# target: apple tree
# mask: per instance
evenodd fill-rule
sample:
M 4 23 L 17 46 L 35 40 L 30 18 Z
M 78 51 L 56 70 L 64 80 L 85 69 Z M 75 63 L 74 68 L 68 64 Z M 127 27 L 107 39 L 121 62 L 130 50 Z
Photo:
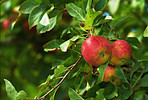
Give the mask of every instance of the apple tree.
M 40 48 L 48 55 L 50 53 L 52 58 L 46 61 L 52 63 L 50 66 L 46 65 L 46 66 L 50 67 L 50 70 L 46 70 L 48 74 L 45 81 L 44 79 L 40 84 L 39 87 L 35 87 L 38 89 L 34 95 L 34 97 L 29 97 L 29 94 L 24 90 L 18 91 L 14 88 L 18 86 L 5 79 L 4 80 L 7 94 L 10 99 L 15 100 L 21 100 L 25 99 L 34 100 L 39 100 L 48 99 L 52 100 L 56 99 L 59 100 L 58 95 L 59 97 L 58 91 L 64 92 L 63 95 L 67 94 L 66 99 L 75 100 L 106 100 L 110 99 L 117 100 L 124 100 L 128 99 L 135 100 L 148 100 L 148 94 L 148 47 L 148 2 L 144 0 L 140 1 L 136 0 L 71 0 L 26 0 L 18 6 L 17 15 L 14 19 L 8 20 L 3 20 L 2 26 L 5 32 L 8 28 L 12 28 L 10 32 L 16 30 L 19 22 L 23 21 L 26 22 L 24 30 L 26 33 L 30 33 L 34 30 L 35 35 L 30 35 L 36 39 L 33 41 L 38 41 L 39 37 L 45 36 L 47 42 L 40 42 L 36 45 Z M 45 72 L 43 71 L 39 75 L 39 76 Z M 11 23 L 11 25 L 9 26 L 6 25 Z M 28 70 L 30 72 L 28 67 L 27 71 Z

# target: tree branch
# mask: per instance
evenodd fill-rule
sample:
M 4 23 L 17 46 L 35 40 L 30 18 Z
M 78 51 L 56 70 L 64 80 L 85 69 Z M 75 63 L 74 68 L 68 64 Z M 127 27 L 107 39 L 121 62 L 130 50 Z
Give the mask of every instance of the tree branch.
M 65 74 L 60 82 L 49 91 L 44 95 L 42 97 L 35 99 L 37 100 L 41 100 L 45 99 L 46 96 L 50 94 L 53 90 L 60 86 L 65 79 L 68 75 L 73 69 L 80 61 L 82 57 L 82 55 L 78 60 L 69 71 Z

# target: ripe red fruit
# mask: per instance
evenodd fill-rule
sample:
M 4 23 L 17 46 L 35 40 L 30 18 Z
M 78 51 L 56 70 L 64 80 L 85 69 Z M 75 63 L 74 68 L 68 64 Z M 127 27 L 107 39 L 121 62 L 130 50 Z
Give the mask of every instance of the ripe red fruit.
M 2 25 L 4 29 L 4 30 L 8 30 L 10 23 L 11 22 L 10 19 L 5 19 L 2 23 Z
M 124 40 L 119 40 L 115 41 L 112 45 L 112 50 L 111 61 L 110 59 L 111 64 L 120 66 L 126 64 L 129 59 L 131 58 L 131 54 L 132 54 L 130 45 L 128 44 L 129 43 Z
M 106 82 L 110 81 L 111 83 L 115 84 L 115 82 L 118 86 L 122 83 L 121 82 L 117 77 L 115 73 L 115 67 L 113 67 L 110 65 L 108 65 L 105 70 L 104 75 L 103 81 Z
M 105 63 L 109 58 L 111 54 L 111 47 L 110 43 L 106 38 L 99 36 L 92 36 L 88 38 L 83 42 L 81 49 L 82 56 L 83 56 L 86 61 L 90 64 L 94 66 L 99 66 Z

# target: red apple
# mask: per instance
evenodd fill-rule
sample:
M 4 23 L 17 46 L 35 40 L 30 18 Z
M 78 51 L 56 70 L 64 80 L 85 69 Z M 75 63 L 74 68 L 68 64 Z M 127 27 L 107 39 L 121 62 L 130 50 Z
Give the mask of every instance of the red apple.
M 108 65 L 105 70 L 104 75 L 103 81 L 106 82 L 110 81 L 111 83 L 115 84 L 115 82 L 118 86 L 122 83 L 121 82 L 117 77 L 115 73 L 115 67 L 113 67 L 110 65 Z
M 131 48 L 129 44 L 129 43 L 124 40 L 119 40 L 115 41 L 112 45 L 112 50 L 111 61 L 110 59 L 111 64 L 120 66 L 126 64 L 127 62 L 131 57 L 132 51 L 131 53 Z
M 9 18 L 7 19 L 5 19 L 2 23 L 2 27 L 3 25 L 4 30 L 8 30 L 9 27 L 11 22 Z
M 83 56 L 86 61 L 87 62 L 92 65 L 97 67 L 98 66 L 102 65 L 102 64 L 106 63 L 109 58 L 111 54 L 111 47 L 110 43 L 106 38 L 99 36 L 92 36 L 88 38 L 83 42 L 81 49 L 82 56 Z

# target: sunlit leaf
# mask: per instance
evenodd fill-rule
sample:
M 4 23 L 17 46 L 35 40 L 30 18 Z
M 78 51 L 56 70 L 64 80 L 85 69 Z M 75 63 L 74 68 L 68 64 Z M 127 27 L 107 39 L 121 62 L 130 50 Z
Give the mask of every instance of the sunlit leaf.
M 19 91 L 16 97 L 16 100 L 23 100 L 27 97 L 27 93 L 23 90 Z
M 12 100 L 16 100 L 17 92 L 12 84 L 6 79 L 4 79 L 6 88 L 6 90 L 8 97 Z
M 38 6 L 37 6 L 34 8 L 29 16 L 28 23 L 29 21 L 29 27 L 31 28 L 36 25 L 39 24 L 39 23 L 41 20 L 43 16 L 47 11 L 49 8 L 49 6 L 45 5 L 47 4 L 42 3 Z
M 148 25 L 145 30 L 143 35 L 144 37 L 148 37 Z
M 47 20 L 48 22 L 46 23 L 46 26 L 44 22 L 44 25 L 40 24 L 37 25 L 37 30 L 39 33 L 45 33 L 46 31 L 49 31 L 52 30 L 56 24 L 56 19 L 57 19 L 57 16 L 55 16 L 55 17 L 51 18 L 49 20 Z M 47 19 L 48 19 L 48 18 Z M 46 21 L 46 20 L 45 21 Z
M 84 15 L 82 9 L 74 4 L 72 3 L 68 3 L 70 4 L 66 4 L 66 8 L 69 14 L 74 17 L 78 20 L 83 21 L 85 21 Z
M 115 14 L 117 12 L 120 2 L 120 0 L 109 0 L 108 4 L 109 10 L 112 14 Z
M 63 66 L 64 65 L 61 65 L 57 66 L 57 67 L 54 71 L 54 77 L 58 77 L 65 73 L 68 68 Z
M 97 70 L 99 73 L 99 77 L 97 83 L 101 83 L 103 81 L 104 75 L 105 70 L 109 62 L 109 59 L 108 62 L 107 62 L 103 65 L 99 66 Z
M 87 3 L 86 10 L 87 12 L 90 8 L 91 9 L 92 0 L 88 0 Z
M 24 14 L 30 14 L 35 7 L 38 6 L 38 3 L 33 0 L 25 0 L 27 1 L 23 2 L 19 9 L 20 12 Z
M 85 19 L 85 24 L 84 29 L 88 30 L 92 29 L 92 26 L 95 18 L 103 12 L 99 11 L 96 12 L 91 9 L 89 11 L 88 9 Z
M 95 100 L 105 100 L 104 93 L 105 88 L 104 90 L 103 88 L 96 92 L 97 95 L 95 99 L 93 99 L 93 100 L 97 99 Z
M 47 42 L 49 43 L 44 44 L 43 48 L 44 46 L 44 51 L 49 52 L 47 51 L 52 51 L 56 50 L 60 48 L 60 44 L 64 43 L 63 42 L 63 40 L 53 40 L 51 41 Z
M 64 52 L 66 52 L 68 48 L 70 45 L 70 40 L 68 40 L 66 41 L 60 45 L 61 50 Z
M 66 52 L 68 48 L 72 45 L 72 42 L 76 41 L 79 37 L 80 36 L 75 36 L 70 39 L 66 41 L 60 45 L 61 51 Z

